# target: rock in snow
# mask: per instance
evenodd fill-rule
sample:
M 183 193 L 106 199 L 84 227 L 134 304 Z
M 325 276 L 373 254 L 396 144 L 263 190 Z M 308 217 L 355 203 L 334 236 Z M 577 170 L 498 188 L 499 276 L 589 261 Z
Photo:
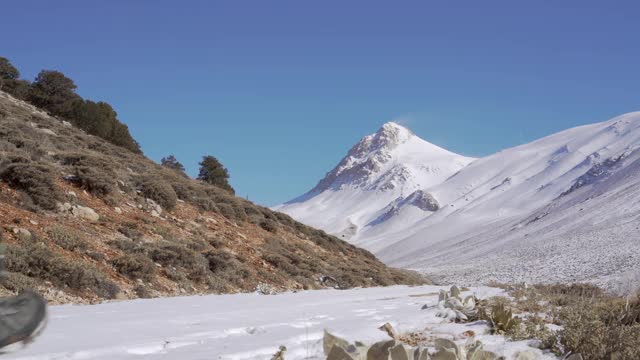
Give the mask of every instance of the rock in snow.
M 615 284 L 634 282 L 640 284 L 640 244 L 637 240 L 638 228 L 635 224 L 640 214 L 640 112 L 626 114 L 605 122 L 573 128 L 475 160 L 454 154 L 423 141 L 395 123 L 385 124 L 376 134 L 363 138 L 349 153 L 314 189 L 302 196 L 275 208 L 301 221 L 340 236 L 372 251 L 388 264 L 416 269 L 432 274 L 439 280 L 467 284 L 495 280 L 509 282 L 525 281 L 530 282 L 587 281 L 611 287 Z

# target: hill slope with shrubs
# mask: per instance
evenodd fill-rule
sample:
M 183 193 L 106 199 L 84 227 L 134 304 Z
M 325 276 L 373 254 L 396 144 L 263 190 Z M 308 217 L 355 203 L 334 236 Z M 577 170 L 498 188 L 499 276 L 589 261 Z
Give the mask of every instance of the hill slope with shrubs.
M 325 233 L 292 220 L 289 216 L 258 206 L 214 185 L 188 178 L 181 171 L 157 164 L 138 153 L 129 151 L 53 117 L 31 105 L 0 91 L 0 232 L 6 256 L 0 290 L 13 293 L 29 288 L 38 289 L 55 302 L 92 302 L 115 298 L 119 299 L 201 293 L 224 293 L 258 291 L 267 293 L 285 290 L 423 283 L 424 279 L 416 274 L 386 267 L 371 254 Z

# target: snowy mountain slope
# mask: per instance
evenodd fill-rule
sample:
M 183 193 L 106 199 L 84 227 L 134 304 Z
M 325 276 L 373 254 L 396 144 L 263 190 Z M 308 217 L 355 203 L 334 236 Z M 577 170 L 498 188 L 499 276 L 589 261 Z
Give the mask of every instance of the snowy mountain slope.
M 389 321 L 400 332 L 428 329 L 429 335 L 454 339 L 461 344 L 466 340 L 463 334 L 473 330 L 487 349 L 513 359 L 519 351 L 530 351 L 539 354 L 539 360 L 556 359 L 552 354 L 530 347 L 527 341 L 508 341 L 502 336 L 488 334 L 486 323 L 481 321 L 472 323 L 449 323 L 436 316 L 439 286 L 406 287 L 395 286 L 369 289 L 307 291 L 269 296 L 250 294 L 218 295 L 166 298 L 128 301 L 89 306 L 57 306 L 50 308 L 50 325 L 36 341 L 24 350 L 3 356 L 3 359 L 40 360 L 67 359 L 179 359 L 269 360 L 281 344 L 287 347 L 285 359 L 324 359 L 322 345 L 323 330 L 326 329 L 351 341 L 359 340 L 371 343 L 389 338 L 377 328 Z M 481 287 L 471 288 L 470 292 L 481 298 L 506 295 L 501 289 Z M 423 305 L 431 306 L 426 310 L 420 310 Z
M 359 228 L 350 241 L 371 250 L 389 264 L 423 270 L 444 281 L 471 283 L 493 280 L 504 281 L 592 281 L 619 288 L 621 281 L 636 276 L 635 269 L 640 268 L 640 244 L 637 240 L 638 229 L 634 223 L 640 215 L 640 192 L 638 172 L 640 152 L 640 113 L 629 113 L 605 122 L 568 129 L 527 144 L 508 149 L 474 161 L 444 181 L 421 189 L 440 205 L 436 212 L 417 212 L 415 206 L 408 206 L 400 201 L 385 210 L 379 210 L 377 220 Z
M 388 212 L 391 204 L 413 195 L 414 204 L 425 203 L 414 192 L 440 183 L 474 160 L 453 153 L 422 140 L 407 129 L 393 122 L 385 123 L 375 134 L 366 136 L 351 149 L 345 158 L 309 192 L 273 209 L 290 214 L 297 219 L 348 239 L 358 233 L 360 229 L 379 218 L 384 210 Z M 437 203 L 423 204 L 424 211 L 437 209 Z

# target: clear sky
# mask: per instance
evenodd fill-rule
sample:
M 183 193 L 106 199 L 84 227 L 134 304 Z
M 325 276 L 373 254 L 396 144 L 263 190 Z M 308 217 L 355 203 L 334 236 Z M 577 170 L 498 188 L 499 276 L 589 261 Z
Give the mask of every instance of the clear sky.
M 573 126 L 601 121 L 622 113 L 640 110 L 640 1 L 358 1 L 354 0 L 292 1 L 157 1 L 43 1 L 21 0 L 2 3 L 0 55 L 10 58 L 29 80 L 41 69 L 58 69 L 74 79 L 82 96 L 111 103 L 149 156 L 156 161 L 172 152 L 194 176 L 202 154 L 214 154 L 227 166 L 238 194 L 262 204 L 273 205 L 308 191 L 364 135 L 374 132 L 383 122 L 399 119 L 424 139 L 464 155 L 481 156 Z

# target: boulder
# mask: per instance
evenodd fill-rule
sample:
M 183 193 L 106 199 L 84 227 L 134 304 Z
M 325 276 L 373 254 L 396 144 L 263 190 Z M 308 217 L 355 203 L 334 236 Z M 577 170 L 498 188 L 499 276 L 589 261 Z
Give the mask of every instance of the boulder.
M 71 213 L 76 217 L 82 218 L 93 222 L 98 221 L 100 217 L 92 208 L 76 205 L 71 209 Z
M 24 228 L 16 227 L 13 228 L 13 233 L 17 235 L 21 238 L 31 239 L 32 235 L 30 231 Z

